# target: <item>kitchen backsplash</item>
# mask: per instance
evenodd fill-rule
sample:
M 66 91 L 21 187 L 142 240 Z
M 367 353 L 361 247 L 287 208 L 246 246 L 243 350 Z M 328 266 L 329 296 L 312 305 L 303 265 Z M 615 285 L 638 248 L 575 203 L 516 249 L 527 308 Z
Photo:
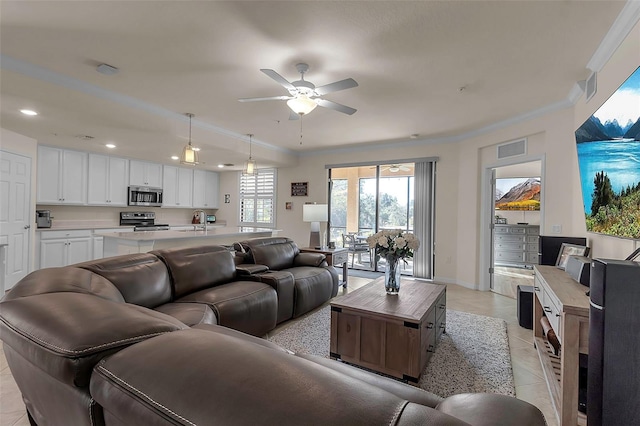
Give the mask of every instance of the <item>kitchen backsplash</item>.
M 68 225 L 78 222 L 78 224 L 95 223 L 101 226 L 119 226 L 119 213 L 122 211 L 146 211 L 155 212 L 156 216 L 155 222 L 172 225 L 179 225 L 190 224 L 192 220 L 193 212 L 197 209 L 140 207 L 124 207 L 120 208 L 85 206 L 38 205 L 37 204 L 36 210 L 50 210 L 53 218 L 52 223 L 52 227 L 63 224 Z M 208 214 L 216 214 L 216 209 L 203 210 Z M 217 222 L 222 222 L 221 218 L 217 217 Z

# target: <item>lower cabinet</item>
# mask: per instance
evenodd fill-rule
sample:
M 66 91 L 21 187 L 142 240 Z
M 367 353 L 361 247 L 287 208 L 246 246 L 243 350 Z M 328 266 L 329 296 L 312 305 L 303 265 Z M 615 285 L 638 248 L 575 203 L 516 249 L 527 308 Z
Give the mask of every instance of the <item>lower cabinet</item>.
M 104 253 L 103 245 L 104 237 L 102 236 L 98 236 L 94 235 L 92 238 L 93 246 L 93 259 L 100 259 L 104 257 L 103 253 Z
M 91 260 L 92 256 L 93 247 L 91 231 L 49 231 L 45 232 L 41 232 L 39 247 L 39 268 L 55 267 L 59 267 Z

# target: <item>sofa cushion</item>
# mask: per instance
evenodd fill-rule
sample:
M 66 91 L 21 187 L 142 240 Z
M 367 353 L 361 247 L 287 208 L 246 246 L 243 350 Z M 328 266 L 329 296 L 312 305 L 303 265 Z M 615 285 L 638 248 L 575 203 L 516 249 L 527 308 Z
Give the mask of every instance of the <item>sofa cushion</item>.
M 62 267 L 60 268 L 47 268 L 34 271 L 21 280 L 4 296 L 2 300 L 12 300 L 32 295 L 61 292 L 68 292 L 94 295 L 98 297 L 116 302 L 124 302 L 124 298 L 118 289 L 108 280 L 87 270 L 73 267 Z
M 190 327 L 200 324 L 217 324 L 217 318 L 211 307 L 206 304 L 198 303 L 169 303 L 156 307 L 154 310 L 173 317 Z
M 171 300 L 172 294 L 169 275 L 165 264 L 155 256 L 147 253 L 113 257 L 81 263 L 74 266 L 89 270 L 104 277 L 114 284 L 119 290 L 126 302 L 150 308 L 154 308 Z
M 161 334 L 187 328 L 184 324 L 169 316 L 146 308 L 130 304 L 114 302 L 86 294 L 64 292 L 30 296 L 8 301 L 3 301 L 0 313 L 0 329 L 4 343 L 10 346 L 33 364 L 64 383 L 72 384 L 78 387 L 87 387 L 93 367 L 99 360 L 130 345 Z
M 332 275 L 327 269 L 314 267 L 296 267 L 285 270 L 294 276 L 295 283 L 294 288 L 294 308 L 293 317 L 296 318 L 305 313 L 321 305 L 332 297 L 334 286 Z
M 272 270 L 280 270 L 289 268 L 294 266 L 294 259 L 299 252 L 299 249 L 294 241 L 285 237 L 264 237 L 247 240 L 242 243 L 250 254 L 253 263 L 265 265 Z
M 153 251 L 150 253 L 157 256 L 168 266 L 174 290 L 174 299 L 178 299 L 190 293 L 232 281 L 236 278 L 236 271 L 232 253 L 222 246 L 211 245 Z
M 256 336 L 262 336 L 275 327 L 277 319 L 277 294 L 271 286 L 257 281 L 235 281 L 230 283 L 217 286 L 186 295 L 175 302 L 182 302 L 201 303 L 208 304 L 214 311 L 218 320 L 218 324 Z

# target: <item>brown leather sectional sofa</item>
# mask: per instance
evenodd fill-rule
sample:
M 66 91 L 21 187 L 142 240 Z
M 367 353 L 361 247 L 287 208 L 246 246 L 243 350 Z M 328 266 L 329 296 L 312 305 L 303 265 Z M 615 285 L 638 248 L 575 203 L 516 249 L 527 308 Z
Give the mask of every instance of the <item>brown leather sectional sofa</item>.
M 224 247 L 210 246 L 119 256 L 70 266 L 37 270 L 15 285 L 0 302 L 0 332 L 7 361 L 21 393 L 33 425 L 299 425 L 326 424 L 347 425 L 465 425 L 544 425 L 544 417 L 534 406 L 513 398 L 495 395 L 469 394 L 443 399 L 413 387 L 324 358 L 294 354 L 258 337 L 275 327 L 277 323 L 294 316 L 337 292 L 337 277 L 320 257 L 299 256 L 287 241 L 247 243 L 255 262 L 261 259 L 260 245 L 297 259 L 292 263 L 272 264 L 283 269 L 275 272 L 247 263 L 247 254 L 235 259 Z M 280 310 L 281 302 L 291 306 Z

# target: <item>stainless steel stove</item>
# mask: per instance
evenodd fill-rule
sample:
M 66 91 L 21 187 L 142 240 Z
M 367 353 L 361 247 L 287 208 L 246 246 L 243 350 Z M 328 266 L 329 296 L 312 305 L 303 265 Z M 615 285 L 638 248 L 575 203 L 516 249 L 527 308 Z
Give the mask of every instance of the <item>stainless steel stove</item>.
M 169 230 L 169 224 L 155 224 L 155 212 L 120 212 L 120 226 L 134 226 L 134 231 L 150 231 Z

